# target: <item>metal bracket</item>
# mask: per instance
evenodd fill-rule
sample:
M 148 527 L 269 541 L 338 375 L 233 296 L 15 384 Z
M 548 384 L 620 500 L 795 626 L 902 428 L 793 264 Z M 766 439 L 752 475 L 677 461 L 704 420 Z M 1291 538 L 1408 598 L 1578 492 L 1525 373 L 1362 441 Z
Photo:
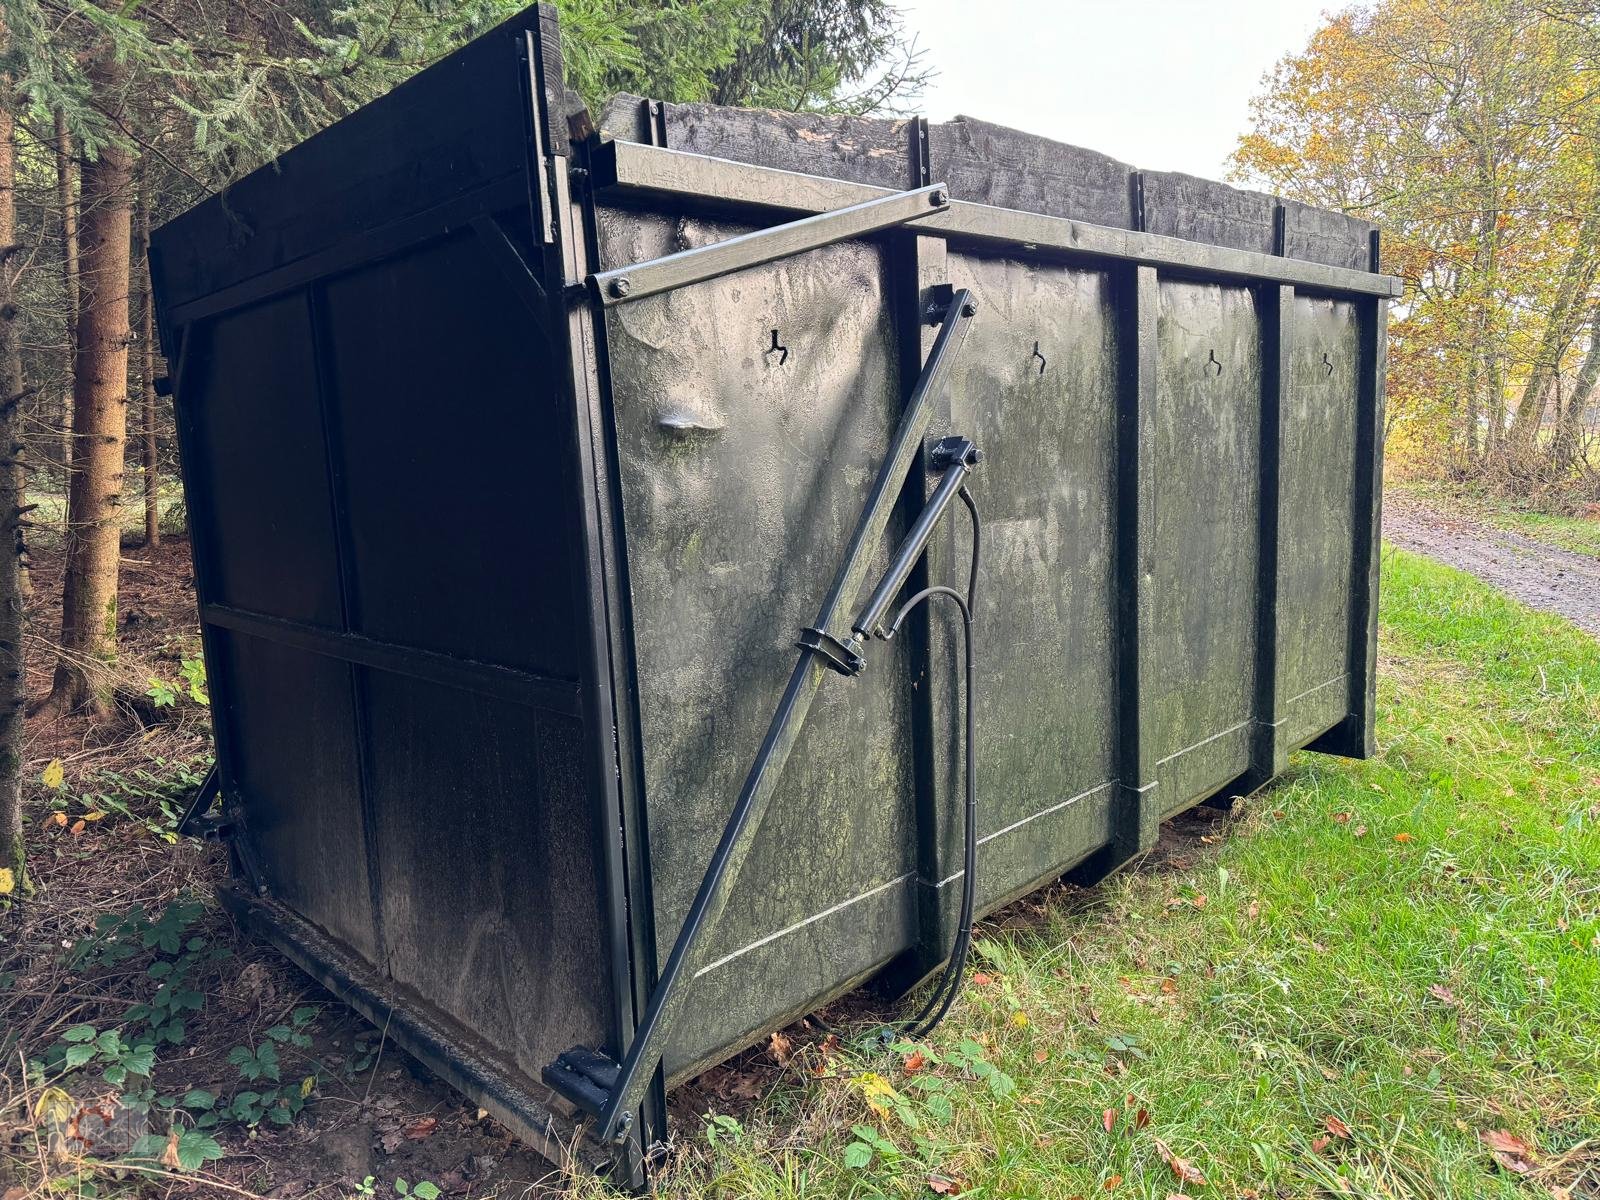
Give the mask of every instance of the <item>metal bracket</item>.
M 226 823 L 206 816 L 220 790 L 218 766 L 213 764 L 196 791 L 175 830 L 179 836 L 199 835 L 205 837 L 220 836 L 226 827 Z
M 943 390 L 977 304 L 965 289 L 952 292 L 924 368 L 911 391 L 830 590 L 814 623 L 801 634 L 799 657 L 679 933 L 614 1076 L 611 1059 L 587 1047 L 574 1047 L 542 1070 L 544 1083 L 596 1118 L 590 1132 L 603 1145 L 625 1138 L 668 1046 L 674 1023 L 687 999 L 690 984 L 702 968 L 709 936 L 727 905 L 731 886 L 753 845 L 789 753 L 827 671 L 856 674 L 861 655 L 848 642 L 828 632 L 849 609 L 866 578 L 909 472 L 917 463 L 935 399 Z M 933 451 L 949 463 L 938 492 L 953 491 L 979 456 L 966 439 L 945 439 Z M 944 503 L 935 494 L 896 553 L 892 575 L 909 553 L 913 560 Z
M 916 220 L 948 210 L 950 202 L 947 186 L 935 184 L 878 198 L 632 265 L 590 275 L 588 282 L 599 302 L 606 308 L 647 297 Z
M 841 640 L 823 630 L 808 627 L 803 629 L 796 645 L 799 649 L 816 654 L 827 667 L 846 677 L 857 675 L 865 668 L 866 660 L 859 652 L 858 646 L 851 641 Z

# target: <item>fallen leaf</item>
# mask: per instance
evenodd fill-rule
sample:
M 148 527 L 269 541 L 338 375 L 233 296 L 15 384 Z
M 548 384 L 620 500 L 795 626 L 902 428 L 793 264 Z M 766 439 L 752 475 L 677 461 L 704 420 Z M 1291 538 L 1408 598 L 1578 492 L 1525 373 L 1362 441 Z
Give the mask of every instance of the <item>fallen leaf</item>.
M 1159 1154 L 1180 1182 L 1205 1185 L 1206 1180 L 1202 1172 L 1196 1168 L 1188 1161 L 1176 1155 L 1160 1138 L 1153 1140 Z
M 1165 977 L 1160 984 L 1160 991 L 1166 995 L 1174 995 L 1177 991 L 1177 986 L 1175 980 L 1170 977 Z
M 1191 1200 L 1191 1197 L 1183 1193 L 1169 1193 L 1166 1198 L 1166 1200 Z
M 27 1195 L 27 1190 L 20 1186 L 12 1186 L 6 1190 L 0 1200 L 23 1200 Z
M 1331 1144 L 1331 1139 L 1325 1136 L 1316 1138 L 1312 1141 L 1311 1146 L 1313 1153 L 1320 1154 Z
M 1048 1050 L 1044 1048 L 1040 1048 L 1034 1052 L 1034 1060 L 1038 1063 L 1043 1063 L 1049 1060 L 1049 1055 Z
M 781 1066 L 787 1066 L 793 1054 L 792 1040 L 780 1031 L 774 1031 L 770 1036 L 768 1049 L 774 1060 Z
M 0 896 L 11 894 L 15 889 L 15 876 L 12 868 L 0 868 Z M 7 1196 L 11 1195 L 8 1190 Z
M 923 1070 L 927 1062 L 926 1056 L 920 1050 L 914 1052 L 904 1060 L 903 1066 L 906 1074 L 913 1074 Z
M 1324 1118 L 1324 1125 L 1328 1132 L 1335 1137 L 1348 1140 L 1352 1135 L 1349 1126 L 1338 1117 L 1330 1115 Z
M 427 1116 L 418 1120 L 405 1128 L 404 1133 L 405 1137 L 410 1140 L 422 1140 L 432 1135 L 436 1130 L 439 1123 L 437 1117 Z
M 1208 897 L 1204 894 L 1196 894 L 1193 898 L 1191 902 L 1194 908 L 1198 909 L 1202 909 L 1206 907 L 1208 903 Z
M 972 983 L 976 986 L 982 987 L 987 986 L 993 983 L 993 977 L 983 972 L 976 972 L 972 977 Z
M 178 1154 L 179 1133 L 175 1130 L 169 1133 L 168 1139 L 159 1159 L 161 1165 L 170 1169 L 181 1170 L 181 1164 Z
M 1441 984 L 1434 984 L 1429 987 L 1428 991 L 1431 996 L 1445 1004 L 1454 1007 L 1459 1006 L 1459 1001 L 1454 995 L 1450 988 Z
M 1518 1175 L 1526 1175 L 1531 1173 L 1537 1160 L 1537 1152 L 1525 1141 L 1503 1130 L 1480 1131 L 1479 1138 L 1490 1150 L 1493 1158 L 1503 1169 Z
M 1260 910 L 1259 902 L 1251 901 L 1247 907 L 1246 914 L 1248 919 L 1253 921 L 1258 918 Z
M 1103 1184 L 1103 1189 L 1108 1192 L 1114 1190 L 1121 1185 L 1123 1178 L 1120 1174 L 1114 1174 L 1106 1179 Z
M 86 822 L 82 819 L 78 819 L 71 824 L 69 831 L 73 836 L 81 835 L 86 828 Z
M 1351 819 L 1353 815 L 1349 812 L 1339 812 L 1332 815 L 1332 820 L 1338 824 L 1347 824 Z
M 958 1180 L 937 1174 L 929 1174 L 927 1181 L 930 1190 L 937 1195 L 958 1195 L 962 1190 L 963 1184 Z
M 54 812 L 45 818 L 45 825 L 55 825 L 65 827 L 68 823 L 65 813 L 59 812 Z
M 62 761 L 58 758 L 51 761 L 44 769 L 41 775 L 41 783 L 46 787 L 52 790 L 60 790 L 64 783 L 64 769 Z
M 1020 1010 L 1016 1010 L 1011 1017 L 1011 1024 L 1017 1028 L 1026 1028 L 1030 1022 L 1026 1013 Z
M 1141 1107 L 1136 1112 L 1133 1119 L 1134 1128 L 1137 1130 L 1143 1129 L 1149 1126 L 1151 1121 L 1150 1115 L 1146 1109 Z
M 1103 1111 L 1102 1122 L 1104 1128 L 1107 1134 L 1112 1132 L 1115 1125 L 1116 1117 L 1116 1113 L 1114 1109 L 1108 1108 Z
M 1353 831 L 1354 836 L 1358 838 L 1364 837 L 1368 831 L 1367 825 L 1362 824 L 1357 826 Z
M 1413 835 L 1407 832 L 1403 832 L 1395 835 L 1393 840 L 1399 843 L 1409 843 L 1414 841 Z

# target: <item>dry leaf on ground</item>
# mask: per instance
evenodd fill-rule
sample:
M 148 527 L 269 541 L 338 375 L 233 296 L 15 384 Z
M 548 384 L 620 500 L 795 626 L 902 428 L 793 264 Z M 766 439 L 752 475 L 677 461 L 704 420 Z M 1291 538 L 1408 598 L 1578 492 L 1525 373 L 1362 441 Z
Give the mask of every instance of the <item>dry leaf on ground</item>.
M 1161 1139 L 1157 1138 L 1154 1142 L 1158 1152 L 1177 1178 L 1185 1183 L 1205 1184 L 1206 1180 L 1202 1172 L 1186 1160 L 1176 1155 Z
M 1504 1169 L 1517 1175 L 1527 1175 L 1533 1171 L 1538 1155 L 1531 1145 L 1505 1130 L 1493 1130 L 1479 1132 L 1479 1139 L 1489 1148 L 1494 1159 Z

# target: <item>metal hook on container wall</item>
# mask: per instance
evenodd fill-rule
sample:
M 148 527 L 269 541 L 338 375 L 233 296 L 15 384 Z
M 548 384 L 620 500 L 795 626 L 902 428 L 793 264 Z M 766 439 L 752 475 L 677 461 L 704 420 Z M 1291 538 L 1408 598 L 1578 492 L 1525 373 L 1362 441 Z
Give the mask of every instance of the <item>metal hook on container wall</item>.
M 1216 356 L 1214 349 L 1208 350 L 1208 359 L 1206 364 L 1202 364 L 1204 369 L 1208 369 L 1213 366 L 1216 368 L 1215 374 L 1219 378 L 1223 372 L 1223 366 Z
M 1047 361 L 1040 351 L 1040 343 L 1036 339 L 1033 344 L 1032 358 L 1037 359 L 1039 364 L 1038 373 L 1041 377 L 1046 370 Z
M 1326 369 L 1326 376 L 1331 378 L 1334 373 L 1334 365 L 1330 359 L 1329 353 L 1325 351 L 1322 357 L 1322 364 Z
M 779 337 L 780 332 L 778 328 L 771 328 L 771 344 L 764 352 L 764 357 L 770 358 L 775 353 L 779 355 L 777 365 L 781 366 L 786 362 L 789 355 L 789 349 L 784 345 L 780 344 Z

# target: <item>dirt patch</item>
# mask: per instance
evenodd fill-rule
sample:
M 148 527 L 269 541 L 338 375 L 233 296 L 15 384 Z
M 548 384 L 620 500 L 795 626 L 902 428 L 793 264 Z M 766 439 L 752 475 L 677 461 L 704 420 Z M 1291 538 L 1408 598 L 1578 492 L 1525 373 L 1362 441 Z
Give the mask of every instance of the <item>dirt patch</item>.
M 1518 533 L 1497 529 L 1464 515 L 1441 512 L 1408 495 L 1391 491 L 1384 496 L 1384 536 L 1392 543 L 1468 573 L 1533 608 L 1561 615 L 1593 635 L 1600 636 L 1600 559 L 1549 546 Z

